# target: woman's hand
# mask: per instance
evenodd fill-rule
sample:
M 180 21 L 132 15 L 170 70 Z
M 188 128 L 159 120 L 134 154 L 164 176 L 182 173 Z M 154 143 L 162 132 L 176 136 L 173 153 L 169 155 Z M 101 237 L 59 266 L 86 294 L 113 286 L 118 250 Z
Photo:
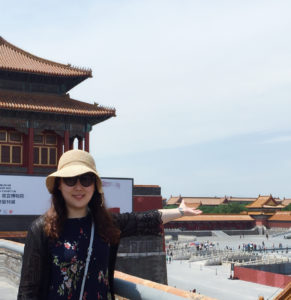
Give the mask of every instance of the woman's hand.
M 198 215 L 204 213 L 201 210 L 192 208 L 186 206 L 184 200 L 182 200 L 180 205 L 179 208 L 178 208 L 181 214 L 181 216 L 193 216 Z
M 180 218 L 184 216 L 193 216 L 198 215 L 202 213 L 202 211 L 198 209 L 194 209 L 186 206 L 183 200 L 178 208 L 168 209 L 163 209 L 159 210 L 162 214 L 162 218 L 163 224 L 164 224 L 173 220 Z

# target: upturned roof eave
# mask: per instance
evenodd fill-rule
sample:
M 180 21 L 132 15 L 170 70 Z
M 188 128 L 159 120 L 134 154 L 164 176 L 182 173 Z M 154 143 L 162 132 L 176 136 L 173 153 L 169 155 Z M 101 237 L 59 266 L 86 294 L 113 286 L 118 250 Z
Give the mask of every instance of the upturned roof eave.
M 8 72 L 19 73 L 30 75 L 34 75 L 48 77 L 54 76 L 52 77 L 67 78 L 82 78 L 81 82 L 89 78 L 93 78 L 92 71 L 88 72 L 88 74 L 64 74 L 52 72 L 46 72 L 34 70 L 33 71 L 28 69 L 22 68 L 17 68 L 9 67 L 11 68 L 0 66 L 0 71 Z
M 79 110 L 79 112 L 74 111 L 73 109 L 70 113 L 70 111 L 59 111 L 52 109 L 46 109 L 48 110 L 40 109 L 27 109 L 23 108 L 23 109 L 19 108 L 7 107 L 1 107 L 1 104 L 0 107 L 0 111 L 11 111 L 27 113 L 38 113 L 50 115 L 52 114 L 55 115 L 66 116 L 81 117 L 99 120 L 99 119 L 103 119 L 106 120 L 112 117 L 116 117 L 116 115 L 115 110 L 111 112 L 100 112 L 92 113 L 84 111 L 83 112 Z
M 25 62 L 26 57 L 27 58 L 32 60 L 43 65 L 45 65 L 51 68 L 56 67 L 61 69 L 65 72 L 72 72 L 72 74 L 68 74 L 48 71 L 49 72 L 39 71 L 36 69 L 32 70 L 31 68 L 15 67 L 10 68 L 6 66 L 1 65 L 1 59 L 0 62 L 0 70 L 12 71 L 19 72 L 27 72 L 31 74 L 33 73 L 37 74 L 58 76 L 71 77 L 85 77 L 87 78 L 92 77 L 92 70 L 90 69 L 81 68 L 77 67 L 56 62 L 46 59 L 42 58 L 24 50 L 10 43 L 0 36 L 0 46 L 4 45 L 5 49 L 9 49 L 11 51 L 15 54 L 16 53 L 22 57 Z
M 109 118 L 113 116 L 116 116 L 116 112 L 115 108 L 102 106 L 96 103 L 92 104 L 84 102 L 70 98 L 70 94 L 61 94 L 33 93 L 17 91 L 3 90 L 0 89 L 0 109 L 4 110 L 13 111 L 33 112 L 40 113 L 52 113 L 61 115 L 82 116 L 90 118 Z

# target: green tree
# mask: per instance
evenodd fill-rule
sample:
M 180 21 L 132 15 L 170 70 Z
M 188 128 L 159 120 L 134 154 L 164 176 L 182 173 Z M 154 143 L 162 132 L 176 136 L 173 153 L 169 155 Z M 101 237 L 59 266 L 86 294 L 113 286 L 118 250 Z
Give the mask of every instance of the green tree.
M 234 203 L 230 203 L 228 204 L 223 204 L 216 206 L 200 206 L 199 209 L 203 211 L 203 213 L 222 214 L 238 214 L 242 212 L 243 211 L 247 211 L 247 210 L 244 204 Z
M 173 204 L 171 205 L 167 205 L 163 206 L 163 209 L 169 209 L 176 208 L 179 206 L 177 205 Z
M 288 205 L 281 210 L 285 211 L 291 211 L 291 204 Z

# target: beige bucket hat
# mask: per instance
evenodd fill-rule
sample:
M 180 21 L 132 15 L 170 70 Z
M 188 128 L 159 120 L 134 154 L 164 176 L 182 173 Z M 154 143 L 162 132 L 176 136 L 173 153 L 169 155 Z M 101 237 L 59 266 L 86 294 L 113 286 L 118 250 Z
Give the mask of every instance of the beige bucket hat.
M 93 172 L 96 176 L 96 185 L 99 193 L 103 194 L 102 184 L 101 180 L 97 172 L 95 162 L 92 156 L 87 151 L 80 150 L 74 149 L 76 150 L 70 150 L 64 153 L 60 158 L 58 165 L 57 171 L 47 176 L 46 181 L 46 185 L 49 192 L 52 193 L 53 191 L 56 176 L 57 177 L 72 177 L 84 174 L 84 173 Z

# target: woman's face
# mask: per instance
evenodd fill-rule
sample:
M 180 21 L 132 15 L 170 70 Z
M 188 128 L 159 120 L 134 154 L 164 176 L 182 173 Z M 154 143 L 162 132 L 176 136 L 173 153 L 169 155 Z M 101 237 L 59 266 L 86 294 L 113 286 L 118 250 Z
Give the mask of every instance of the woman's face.
M 87 212 L 87 206 L 93 195 L 95 190 L 95 184 L 96 180 L 94 179 L 90 185 L 90 179 L 89 181 L 84 178 L 89 173 L 82 175 L 81 174 L 82 178 L 78 177 L 78 179 L 70 177 L 68 181 L 65 177 L 60 179 L 59 188 L 62 194 L 65 201 L 68 213 L 69 218 L 86 216 Z

